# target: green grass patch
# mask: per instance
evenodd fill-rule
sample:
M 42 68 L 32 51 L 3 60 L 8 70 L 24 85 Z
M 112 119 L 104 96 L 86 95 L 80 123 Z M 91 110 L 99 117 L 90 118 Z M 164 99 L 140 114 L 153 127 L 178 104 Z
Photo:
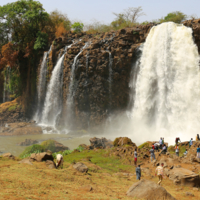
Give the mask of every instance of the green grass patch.
M 81 152 L 75 152 L 64 156 L 64 160 L 67 162 L 72 163 L 81 161 L 86 160 L 90 160 L 91 162 L 92 163 L 100 167 L 104 170 L 110 172 L 116 172 L 123 171 L 121 172 L 129 171 L 134 168 L 133 167 L 133 166 L 125 164 L 122 163 L 122 159 L 121 161 L 118 157 L 113 156 L 109 156 L 109 151 L 111 150 L 100 150 L 96 151 L 90 150 L 85 150 Z
M 17 105 L 12 105 L 14 106 L 10 106 L 8 109 L 8 111 L 13 111 L 17 109 Z

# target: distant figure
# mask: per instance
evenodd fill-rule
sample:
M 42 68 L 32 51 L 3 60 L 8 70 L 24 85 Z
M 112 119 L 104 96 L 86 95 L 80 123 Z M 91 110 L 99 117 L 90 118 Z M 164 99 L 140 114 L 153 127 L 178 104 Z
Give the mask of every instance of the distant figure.
M 154 148 L 153 150 L 153 148 L 148 151 L 152 154 L 150 154 L 151 156 L 151 163 L 153 158 L 155 160 Z
M 178 145 L 179 140 L 181 142 L 179 137 L 178 136 L 175 140 L 175 144 Z
M 141 169 L 139 164 L 138 167 L 136 169 L 136 174 L 137 180 L 140 180 L 141 176 Z
M 134 154 L 134 163 L 136 167 L 137 164 L 137 149 L 135 149 Z
M 161 150 L 162 148 L 162 142 L 163 142 L 161 137 L 159 141 L 160 147 Z
M 176 155 L 179 157 L 179 147 L 180 146 L 176 145 L 175 150 Z
M 163 177 L 163 165 L 165 164 L 161 163 L 161 167 L 159 163 L 158 162 L 158 166 L 155 171 L 155 177 L 157 175 L 159 179 L 158 184 L 159 186 L 161 184 Z
M 64 163 L 63 156 L 61 154 L 57 154 L 56 157 L 56 167 L 57 169 L 60 165 L 63 169 L 63 161 Z
M 154 144 L 152 144 L 152 147 L 155 151 L 155 147 Z
M 200 134 L 197 134 L 196 139 L 196 141 L 199 141 L 200 140 L 199 135 Z
M 154 146 L 154 150 L 157 151 L 158 151 L 158 147 L 161 145 L 159 143 L 155 143 Z
M 164 138 L 162 138 L 162 143 L 164 146 Z
M 189 148 L 192 146 L 193 142 L 193 138 L 192 137 L 189 143 Z
M 200 144 L 197 149 L 197 158 L 200 158 Z
M 184 154 L 185 157 L 188 153 L 187 148 L 186 151 L 182 154 Z

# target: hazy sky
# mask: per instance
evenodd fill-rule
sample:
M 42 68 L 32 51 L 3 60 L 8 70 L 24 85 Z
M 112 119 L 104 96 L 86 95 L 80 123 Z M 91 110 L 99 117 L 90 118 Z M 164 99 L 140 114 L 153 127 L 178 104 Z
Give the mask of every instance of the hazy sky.
M 93 22 L 94 19 L 103 23 L 107 24 L 113 21 L 115 17 L 112 12 L 118 13 L 123 12 L 123 9 L 127 9 L 129 7 L 137 7 L 141 6 L 146 14 L 146 16 L 142 16 L 139 20 L 140 22 L 145 21 L 149 21 L 160 18 L 167 15 L 167 13 L 175 11 L 180 11 L 188 15 L 196 14 L 200 18 L 199 10 L 200 6 L 200 0 L 39 0 L 43 5 L 44 9 L 48 12 L 50 12 L 56 9 L 63 12 L 67 14 L 68 18 L 72 21 L 81 21 L 87 24 Z M 0 0 L 0 6 L 4 5 L 8 3 L 14 2 L 17 0 Z

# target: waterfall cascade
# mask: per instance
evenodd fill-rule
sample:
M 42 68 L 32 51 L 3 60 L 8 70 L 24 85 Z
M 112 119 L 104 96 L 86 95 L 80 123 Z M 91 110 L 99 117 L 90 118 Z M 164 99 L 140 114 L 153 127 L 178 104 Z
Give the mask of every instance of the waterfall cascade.
M 4 84 L 3 99 L 3 103 L 9 101 L 10 101 L 10 86 L 9 88 L 10 83 L 11 69 L 8 65 L 8 67 L 6 69 L 4 77 Z
M 108 50 L 109 56 L 109 81 L 108 79 L 109 83 L 109 98 L 110 108 L 111 106 L 111 101 L 112 87 L 112 65 L 113 61 L 111 52 L 109 51 Z
M 74 103 L 73 100 L 74 99 L 75 87 L 74 81 L 75 77 L 75 70 L 77 63 L 78 57 L 82 52 L 85 48 L 87 48 L 90 43 L 88 41 L 83 47 L 79 53 L 75 56 L 73 64 L 71 68 L 70 82 L 69 87 L 69 92 L 67 96 L 67 121 L 70 125 L 70 122 L 69 122 L 73 115 L 73 111 L 72 113 Z
M 63 54 L 58 61 L 52 72 L 52 74 L 48 87 L 45 101 L 44 106 L 43 112 L 42 113 L 42 117 L 41 124 L 52 126 L 55 128 L 56 128 L 56 123 L 59 116 L 62 110 L 62 96 L 63 76 L 63 67 L 64 57 L 67 51 L 67 49 L 71 47 L 73 45 L 72 44 L 68 46 L 65 49 Z
M 152 28 L 148 36 L 144 45 L 140 62 L 139 71 L 137 78 L 134 100 L 134 104 L 132 112 L 132 123 L 135 128 L 145 127 L 148 129 L 148 133 L 166 133 L 174 138 L 174 137 L 179 136 L 184 139 L 184 136 L 187 140 L 191 138 L 190 134 L 194 135 L 199 133 L 200 125 L 200 82 L 199 57 L 197 47 L 194 43 L 192 35 L 192 29 L 187 27 L 170 22 L 158 25 Z
M 38 121 L 36 122 L 40 121 L 41 113 L 43 107 L 45 95 L 46 93 L 46 87 L 47 79 L 46 81 L 47 75 L 47 62 L 49 54 L 50 53 L 52 49 L 52 44 L 48 52 L 45 52 L 43 56 L 43 59 L 40 70 L 38 86 L 37 88 L 38 94 L 38 99 L 37 110 L 34 117 L 34 120 Z

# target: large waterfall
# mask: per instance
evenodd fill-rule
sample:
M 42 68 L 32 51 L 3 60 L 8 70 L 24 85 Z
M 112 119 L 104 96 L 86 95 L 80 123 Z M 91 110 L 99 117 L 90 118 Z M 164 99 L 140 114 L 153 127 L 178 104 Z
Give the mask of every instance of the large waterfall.
M 41 123 L 45 125 L 52 126 L 55 128 L 57 120 L 62 110 L 62 96 L 63 76 L 63 64 L 65 53 L 68 51 L 66 50 L 72 46 L 70 45 L 66 47 L 64 52 L 62 56 L 59 59 L 52 73 L 49 85 L 48 86 L 45 102 L 43 111 Z
M 132 123 L 136 130 L 143 129 L 142 132 L 145 128 L 153 138 L 153 134 L 158 133 L 157 137 L 162 136 L 171 136 L 175 139 L 176 135 L 189 140 L 191 136 L 195 137 L 195 134 L 199 133 L 200 127 L 200 84 L 199 57 L 197 47 L 194 43 L 192 35 L 192 29 L 187 27 L 170 22 L 158 25 L 152 28 L 148 36 L 144 45 L 140 62 L 139 71 L 137 78 L 134 104 L 132 112 Z

